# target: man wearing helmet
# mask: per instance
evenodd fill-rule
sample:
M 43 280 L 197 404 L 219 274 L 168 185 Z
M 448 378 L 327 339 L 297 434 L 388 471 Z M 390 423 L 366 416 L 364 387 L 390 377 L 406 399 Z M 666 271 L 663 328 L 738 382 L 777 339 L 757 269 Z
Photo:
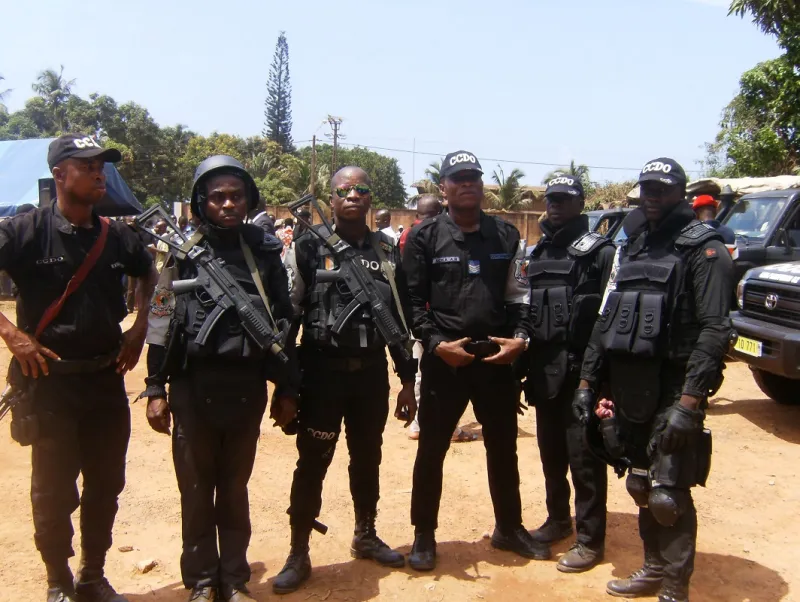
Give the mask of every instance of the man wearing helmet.
M 276 361 L 248 339 L 235 312 L 225 312 L 203 346 L 193 340 L 214 304 L 201 290 L 177 295 L 160 285 L 151 307 L 147 388 L 143 395 L 149 398 L 146 417 L 155 431 L 170 434 L 170 413 L 174 419 L 173 456 L 181 497 L 183 546 L 181 569 L 184 586 L 192 590 L 190 601 L 224 600 L 234 602 L 252 600 L 245 587 L 251 576 L 246 554 L 251 533 L 247 485 L 252 471 L 262 417 L 267 403 L 266 380 L 277 380 L 270 413 L 277 426 L 285 426 L 296 414 L 297 373 L 294 358 L 290 353 L 289 370 L 274 371 Z M 202 224 L 190 242 L 203 246 L 224 263 L 224 268 L 257 300 L 260 280 L 278 326 L 292 318 L 287 277 L 280 258 L 282 243 L 259 227 L 244 223 L 248 212 L 257 206 L 259 194 L 253 179 L 236 159 L 226 156 L 212 156 L 201 163 L 196 172 L 191 201 L 192 213 Z M 191 261 L 178 261 L 168 268 L 176 279 L 191 279 L 198 275 Z M 170 384 L 169 397 L 164 385 Z

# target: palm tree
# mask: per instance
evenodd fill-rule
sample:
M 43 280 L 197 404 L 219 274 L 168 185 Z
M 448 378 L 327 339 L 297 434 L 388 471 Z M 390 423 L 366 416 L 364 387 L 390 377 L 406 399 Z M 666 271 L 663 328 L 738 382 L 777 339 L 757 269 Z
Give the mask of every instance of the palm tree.
M 5 106 L 4 102 L 5 100 L 12 90 L 10 88 L 0 92 L 0 107 L 4 108 L 5 110 Z M 1 81 L 5 80 L 4 76 L 0 75 L 0 81 Z
M 573 159 L 568 167 L 559 168 L 546 174 L 541 183 L 546 185 L 548 181 L 560 175 L 566 175 L 578 178 L 584 185 L 590 181 L 589 177 L 590 171 L 588 166 L 581 164 L 577 164 Z
M 501 166 L 498 164 L 498 170 L 494 171 L 491 178 L 498 187 L 497 193 L 487 190 L 485 194 L 491 206 L 496 209 L 507 210 L 514 210 L 530 203 L 529 199 L 525 199 L 522 195 L 521 180 L 525 174 L 520 169 L 515 168 L 506 176 Z
M 416 188 L 417 187 L 421 194 L 433 194 L 439 196 L 440 194 L 440 174 L 441 162 L 437 161 L 433 161 L 425 170 L 425 178 L 415 183 Z M 414 208 L 415 204 L 412 197 L 408 207 Z
M 69 80 L 65 80 L 63 76 L 64 67 L 62 64 L 58 73 L 51 69 L 44 70 L 38 74 L 36 83 L 32 84 L 33 91 L 43 98 L 49 107 L 55 122 L 63 132 L 66 126 L 64 106 L 70 95 L 72 87 L 75 83 L 75 79 Z

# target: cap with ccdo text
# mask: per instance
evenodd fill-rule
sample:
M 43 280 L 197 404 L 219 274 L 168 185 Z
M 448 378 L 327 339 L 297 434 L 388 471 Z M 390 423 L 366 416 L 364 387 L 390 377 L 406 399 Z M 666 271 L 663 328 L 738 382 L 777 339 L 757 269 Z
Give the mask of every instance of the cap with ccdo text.
M 570 175 L 562 174 L 558 174 L 547 182 L 545 197 L 556 194 L 567 194 L 576 197 L 584 198 L 585 194 L 582 184 L 579 178 Z
M 717 207 L 717 201 L 710 195 L 699 195 L 693 200 L 692 207 L 695 210 L 700 208 L 709 206 L 712 207 Z
M 470 170 L 476 171 L 482 174 L 483 172 L 480 164 L 475 155 L 467 151 L 461 150 L 447 154 L 442 163 L 440 170 L 440 178 L 445 178 L 461 171 Z
M 646 181 L 658 181 L 667 185 L 686 185 L 687 179 L 684 169 L 675 160 L 663 157 L 650 161 L 645 164 L 640 173 L 638 180 L 639 184 Z
M 92 137 L 79 134 L 66 134 L 50 142 L 47 159 L 50 170 L 63 161 L 70 158 L 88 159 L 99 158 L 106 162 L 119 162 L 122 158 L 120 151 L 112 148 L 105 149 Z

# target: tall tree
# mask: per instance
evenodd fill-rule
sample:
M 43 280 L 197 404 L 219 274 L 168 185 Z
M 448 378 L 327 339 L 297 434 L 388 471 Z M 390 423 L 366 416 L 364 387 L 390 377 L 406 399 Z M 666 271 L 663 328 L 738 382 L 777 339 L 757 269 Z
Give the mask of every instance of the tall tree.
M 4 109 L 6 108 L 4 102 L 12 90 L 10 89 L 11 88 L 0 91 L 0 108 Z M 1 75 L 0 76 L 0 81 L 4 81 L 5 77 Z
M 278 38 L 267 85 L 268 94 L 265 103 L 265 126 L 262 134 L 269 139 L 279 144 L 284 152 L 293 152 L 294 148 L 291 133 L 292 126 L 291 113 L 291 88 L 289 70 L 289 47 L 285 36 L 285 32 L 281 32 Z
M 52 117 L 59 130 L 63 132 L 66 128 L 65 111 L 64 107 L 71 94 L 71 89 L 76 80 L 66 80 L 63 75 L 64 67 L 62 64 L 58 73 L 52 69 L 47 69 L 39 73 L 37 80 L 32 86 L 33 91 L 43 98 L 50 111 Z

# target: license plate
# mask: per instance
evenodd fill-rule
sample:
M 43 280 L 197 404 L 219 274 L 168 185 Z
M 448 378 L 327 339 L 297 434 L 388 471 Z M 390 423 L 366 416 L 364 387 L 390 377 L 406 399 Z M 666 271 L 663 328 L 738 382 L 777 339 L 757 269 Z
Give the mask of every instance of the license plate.
M 739 336 L 734 347 L 738 351 L 744 354 L 756 357 L 762 357 L 762 342 L 751 339 L 745 337 Z

